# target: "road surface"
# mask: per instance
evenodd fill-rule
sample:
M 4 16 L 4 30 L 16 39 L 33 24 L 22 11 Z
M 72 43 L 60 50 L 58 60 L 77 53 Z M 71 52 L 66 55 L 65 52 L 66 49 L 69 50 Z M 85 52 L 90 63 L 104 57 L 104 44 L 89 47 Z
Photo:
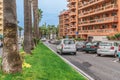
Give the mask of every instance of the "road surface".
M 63 57 L 79 68 L 92 77 L 96 80 L 120 80 L 120 64 L 117 60 L 119 59 L 115 58 L 111 57 L 113 56 L 105 56 L 99 57 L 95 54 L 89 53 L 91 54 L 88 54 L 84 52 L 77 52 L 77 55 L 76 56 L 68 54 L 62 55 L 62 57 Z M 45 44 L 55 51 L 56 51 L 56 45 L 50 44 L 47 42 L 45 42 Z

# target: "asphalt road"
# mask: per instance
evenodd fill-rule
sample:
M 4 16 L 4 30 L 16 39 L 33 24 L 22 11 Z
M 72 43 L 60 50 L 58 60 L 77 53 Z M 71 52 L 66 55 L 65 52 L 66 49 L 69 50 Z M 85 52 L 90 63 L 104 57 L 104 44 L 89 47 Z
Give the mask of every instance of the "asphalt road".
M 66 59 L 79 68 L 92 77 L 96 80 L 120 80 L 120 64 L 117 60 L 119 59 L 115 58 L 111 57 L 113 56 L 105 56 L 99 57 L 95 54 L 90 53 L 88 54 L 84 52 L 77 52 L 77 55 L 76 56 L 68 54 L 62 55 L 62 57 L 66 58 Z M 45 44 L 55 51 L 56 51 L 56 45 L 50 44 L 47 42 L 45 42 Z

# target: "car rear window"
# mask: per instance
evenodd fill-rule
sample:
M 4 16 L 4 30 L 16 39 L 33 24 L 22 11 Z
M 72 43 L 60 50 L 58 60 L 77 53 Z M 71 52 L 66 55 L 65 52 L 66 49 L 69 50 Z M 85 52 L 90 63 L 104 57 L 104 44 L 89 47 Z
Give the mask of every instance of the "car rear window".
M 112 46 L 112 43 L 106 42 L 102 42 L 101 41 L 100 46 Z
M 84 45 L 84 43 L 83 42 L 79 42 L 76 44 L 80 45 Z
M 75 41 L 73 40 L 64 40 L 64 44 L 75 44 Z

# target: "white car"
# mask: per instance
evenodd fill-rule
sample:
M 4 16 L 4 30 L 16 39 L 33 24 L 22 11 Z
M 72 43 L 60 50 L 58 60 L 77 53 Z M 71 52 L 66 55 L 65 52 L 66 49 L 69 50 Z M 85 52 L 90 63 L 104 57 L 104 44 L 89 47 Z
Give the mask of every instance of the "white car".
M 62 55 L 64 53 L 68 53 L 76 55 L 76 45 L 74 40 L 72 39 L 62 39 L 58 45 L 57 48 L 57 52 L 61 54 Z
M 97 54 L 98 56 L 105 55 L 114 55 L 112 56 L 117 57 L 118 53 L 118 51 L 119 43 L 114 41 L 107 41 L 103 42 L 100 42 L 99 47 L 97 50 Z
M 46 38 L 45 37 L 40 39 L 42 40 L 40 41 L 44 41 L 42 42 L 46 41 Z

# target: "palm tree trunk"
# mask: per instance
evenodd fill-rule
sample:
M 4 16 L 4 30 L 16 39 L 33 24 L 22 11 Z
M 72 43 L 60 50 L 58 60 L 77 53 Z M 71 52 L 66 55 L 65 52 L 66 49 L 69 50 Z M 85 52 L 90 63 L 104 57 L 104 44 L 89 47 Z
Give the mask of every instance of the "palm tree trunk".
M 30 25 L 29 23 L 30 27 L 30 32 L 31 44 L 31 50 L 35 49 L 34 48 L 34 44 L 33 37 L 32 24 L 32 10 L 31 12 L 32 8 L 32 0 L 29 0 L 30 4 L 29 2 L 29 8 L 30 20 Z
M 38 16 L 39 18 L 38 13 L 38 0 L 33 0 L 33 12 L 34 24 L 34 35 L 36 39 L 39 39 L 39 27 L 38 26 L 39 20 Z
M 19 54 L 18 45 L 18 37 L 17 33 L 18 35 L 17 31 L 18 29 L 17 24 L 16 9 L 16 0 L 3 0 L 4 7 L 3 11 L 4 9 L 4 17 L 3 15 L 4 19 L 4 31 L 3 29 L 4 39 L 3 44 L 4 44 L 3 48 L 2 63 L 2 71 L 5 73 L 12 73 L 21 72 L 22 68 L 22 62 Z
M 30 7 L 30 1 L 28 0 L 24 0 L 24 51 L 27 53 L 31 54 L 31 33 L 30 35 L 31 31 L 31 25 L 32 27 L 31 22 L 31 14 L 30 10 L 31 12 Z

